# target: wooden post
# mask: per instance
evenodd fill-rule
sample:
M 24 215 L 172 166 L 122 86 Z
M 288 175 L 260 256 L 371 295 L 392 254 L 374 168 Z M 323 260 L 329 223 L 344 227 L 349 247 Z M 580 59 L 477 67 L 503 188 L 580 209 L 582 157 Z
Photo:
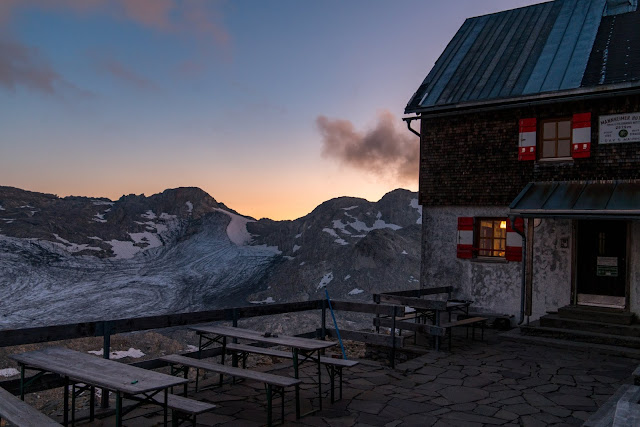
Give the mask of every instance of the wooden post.
M 395 338 L 396 324 L 396 312 L 395 308 L 393 313 L 392 320 L 392 328 L 391 332 L 392 346 L 390 360 L 390 365 L 392 369 L 395 368 L 396 346 Z
M 103 359 L 109 359 L 110 353 L 110 338 L 112 327 L 112 323 L 106 320 L 103 324 Z M 101 398 L 101 408 L 109 408 L 109 390 L 103 387 Z
M 325 299 L 322 300 L 321 327 L 321 340 L 325 340 L 326 334 L 326 307 L 327 303 Z

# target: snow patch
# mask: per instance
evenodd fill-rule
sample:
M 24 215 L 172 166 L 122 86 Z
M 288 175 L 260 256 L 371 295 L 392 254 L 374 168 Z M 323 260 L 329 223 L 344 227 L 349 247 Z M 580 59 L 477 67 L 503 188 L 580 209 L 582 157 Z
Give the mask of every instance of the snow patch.
M 157 234 L 152 233 L 148 232 L 143 232 L 139 233 L 128 233 L 133 241 L 138 244 L 148 244 L 144 249 L 149 249 L 162 246 L 162 243 Z
M 140 350 L 132 348 L 129 348 L 129 350 L 121 351 L 111 351 L 109 355 L 110 359 L 121 359 L 127 357 L 136 358 L 140 358 L 146 355 Z M 95 351 L 88 351 L 88 353 L 94 354 L 99 356 L 103 356 L 103 349 Z
M 421 224 L 422 222 L 422 207 L 423 206 L 419 205 L 418 200 L 417 198 L 411 200 L 409 206 L 417 210 L 420 216 L 416 221 L 417 224 Z
M 342 210 L 347 211 L 352 210 L 358 208 L 358 206 L 356 205 L 352 206 L 346 208 L 342 208 Z
M 339 226 L 340 228 L 349 227 L 354 229 L 359 232 L 369 232 L 376 229 L 383 229 L 388 228 L 393 230 L 397 230 L 403 228 L 400 226 L 395 224 L 387 223 L 381 219 L 381 212 L 378 212 L 376 221 L 374 223 L 371 227 L 367 226 L 364 222 L 349 214 L 345 212 L 345 215 L 354 221 L 343 225 L 341 220 L 339 225 L 336 220 L 334 223 L 334 227 Z
M 256 222 L 242 216 L 226 211 L 222 209 L 214 209 L 227 215 L 231 218 L 231 222 L 227 225 L 227 234 L 230 240 L 235 244 L 239 246 L 243 246 L 248 244 L 251 242 L 252 238 L 251 234 L 247 231 L 246 225 L 250 222 Z
M 0 376 L 3 377 L 9 377 L 14 376 L 20 374 L 20 373 L 21 372 L 14 368 L 6 368 L 4 369 L 0 369 Z
M 14 222 L 16 220 L 7 218 L 2 218 L 3 222 L 4 220 L 6 224 L 10 224 Z
M 114 202 L 108 201 L 96 200 L 92 200 L 92 204 L 97 206 L 102 205 L 107 205 L 111 206 L 115 203 Z
M 188 213 L 192 213 L 193 209 L 193 204 L 189 201 L 188 201 L 185 203 L 187 207 Z
M 149 210 L 145 213 L 140 215 L 142 217 L 148 219 L 156 219 L 157 217 L 155 213 L 153 211 Z
M 85 250 L 102 251 L 102 249 L 97 247 L 92 247 L 87 244 L 78 244 L 70 242 L 67 240 L 54 233 L 52 233 L 54 237 L 62 243 L 52 242 L 55 245 L 61 247 L 67 251 L 72 253 L 79 252 Z
M 140 247 L 134 246 L 134 242 L 128 241 L 111 240 L 105 242 L 112 246 L 112 250 L 115 256 L 115 259 L 130 259 L 134 257 L 141 249 Z
M 185 350 L 189 352 L 194 352 L 199 350 L 200 349 L 196 346 L 188 344 L 186 349 Z
M 327 233 L 333 237 L 337 238 L 333 241 L 341 245 L 348 245 L 348 243 L 344 240 L 338 236 L 334 229 L 328 228 L 324 228 L 322 231 Z
M 279 250 L 277 246 L 268 246 L 265 244 L 261 245 L 254 245 L 250 247 L 255 248 L 260 248 L 272 253 L 278 255 L 282 254 L 282 251 Z
M 165 220 L 173 220 L 177 218 L 177 215 L 171 215 L 166 213 L 162 213 L 160 216 L 160 219 Z M 154 218 L 150 218 L 148 219 L 152 219 Z
M 334 273 L 330 272 L 326 274 L 325 274 L 321 280 L 317 287 L 318 290 L 327 286 L 333 279 L 333 274 Z
M 404 250 L 400 253 L 403 255 L 407 255 L 408 254 L 406 250 Z
M 350 295 L 356 295 L 361 294 L 365 291 L 364 290 L 356 288 L 354 288 L 347 294 Z
M 0 210 L 3 211 L 5 210 L 5 207 L 4 209 L 2 205 L 0 205 Z
M 350 279 L 351 277 L 351 275 L 346 275 L 348 276 L 345 276 L 343 280 L 345 280 L 345 281 Z
M 289 260 L 294 260 L 295 258 L 296 257 L 289 256 L 285 256 L 287 255 L 283 256 L 284 259 Z
M 302 262 L 298 265 L 302 266 L 306 264 L 306 262 L 304 261 Z
M 300 233 L 295 236 L 296 239 L 301 237 L 302 235 L 302 233 Z
M 93 221 L 101 223 L 105 223 L 108 221 L 104 219 L 104 213 L 100 214 L 101 213 L 96 213 L 94 216 Z
M 19 208 L 25 208 L 34 209 L 34 207 L 27 204 L 27 205 L 20 206 Z
M 264 300 L 260 301 L 248 301 L 252 304 L 264 304 L 275 303 L 275 301 L 272 297 L 268 297 Z
M 292 251 L 294 253 L 300 249 L 301 249 L 301 246 L 297 245 L 294 245 Z

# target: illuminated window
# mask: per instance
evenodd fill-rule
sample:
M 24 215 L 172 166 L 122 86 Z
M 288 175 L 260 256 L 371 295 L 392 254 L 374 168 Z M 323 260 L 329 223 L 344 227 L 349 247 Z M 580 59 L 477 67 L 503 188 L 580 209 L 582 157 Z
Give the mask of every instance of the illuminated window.
M 560 158 L 571 158 L 572 128 L 571 119 L 542 120 L 541 127 L 540 149 L 539 151 L 541 159 Z
M 506 218 L 480 218 L 477 222 L 477 242 L 476 242 L 478 250 L 477 255 L 481 257 L 505 257 L 507 229 L 507 222 Z

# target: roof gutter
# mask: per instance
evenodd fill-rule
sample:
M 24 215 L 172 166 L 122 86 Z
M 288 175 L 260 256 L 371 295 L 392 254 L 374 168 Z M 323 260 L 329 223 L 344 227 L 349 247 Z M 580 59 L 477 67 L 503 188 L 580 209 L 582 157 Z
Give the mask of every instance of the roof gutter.
M 640 94 L 640 88 L 637 82 L 614 85 L 610 85 L 605 87 L 601 87 L 596 90 L 592 88 L 581 88 L 569 91 L 556 92 L 516 98 L 479 102 L 474 102 L 459 104 L 452 104 L 444 106 L 419 108 L 412 110 L 405 110 L 406 115 L 413 113 L 431 117 L 443 117 L 461 114 L 462 112 L 469 113 L 492 111 L 517 107 L 526 107 L 554 103 L 567 102 L 581 100 L 588 100 L 620 95 L 635 95 Z
M 414 120 L 420 120 L 421 118 L 421 116 L 415 116 L 411 117 L 406 117 L 401 119 L 406 122 L 409 130 L 420 138 L 421 136 L 421 134 L 413 129 L 411 126 L 411 122 Z

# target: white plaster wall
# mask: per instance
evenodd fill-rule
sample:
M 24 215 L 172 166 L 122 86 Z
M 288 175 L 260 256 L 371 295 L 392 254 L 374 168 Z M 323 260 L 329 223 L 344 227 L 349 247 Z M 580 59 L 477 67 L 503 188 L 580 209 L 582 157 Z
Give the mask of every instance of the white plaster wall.
M 640 316 L 640 221 L 632 221 L 630 237 L 630 252 L 628 255 L 629 262 L 630 294 L 630 310 Z
M 460 259 L 456 258 L 457 236 L 457 217 L 507 217 L 508 207 L 439 207 L 435 208 L 423 207 L 422 260 L 421 287 L 428 287 L 454 285 L 458 291 L 455 297 L 473 300 L 475 310 L 494 313 L 513 315 L 518 319 L 520 314 L 522 262 L 489 262 L 477 260 Z M 548 311 L 555 310 L 559 307 L 569 304 L 571 287 L 571 220 L 543 220 L 534 232 L 534 253 L 533 314 L 530 320 L 535 320 Z M 565 249 L 560 248 L 561 238 L 567 238 L 569 247 Z
M 534 228 L 532 313 L 531 320 L 537 319 L 549 311 L 554 311 L 571 303 L 571 263 L 572 231 L 572 220 L 541 219 L 538 226 Z M 562 248 L 562 242 L 566 238 L 567 248 Z

